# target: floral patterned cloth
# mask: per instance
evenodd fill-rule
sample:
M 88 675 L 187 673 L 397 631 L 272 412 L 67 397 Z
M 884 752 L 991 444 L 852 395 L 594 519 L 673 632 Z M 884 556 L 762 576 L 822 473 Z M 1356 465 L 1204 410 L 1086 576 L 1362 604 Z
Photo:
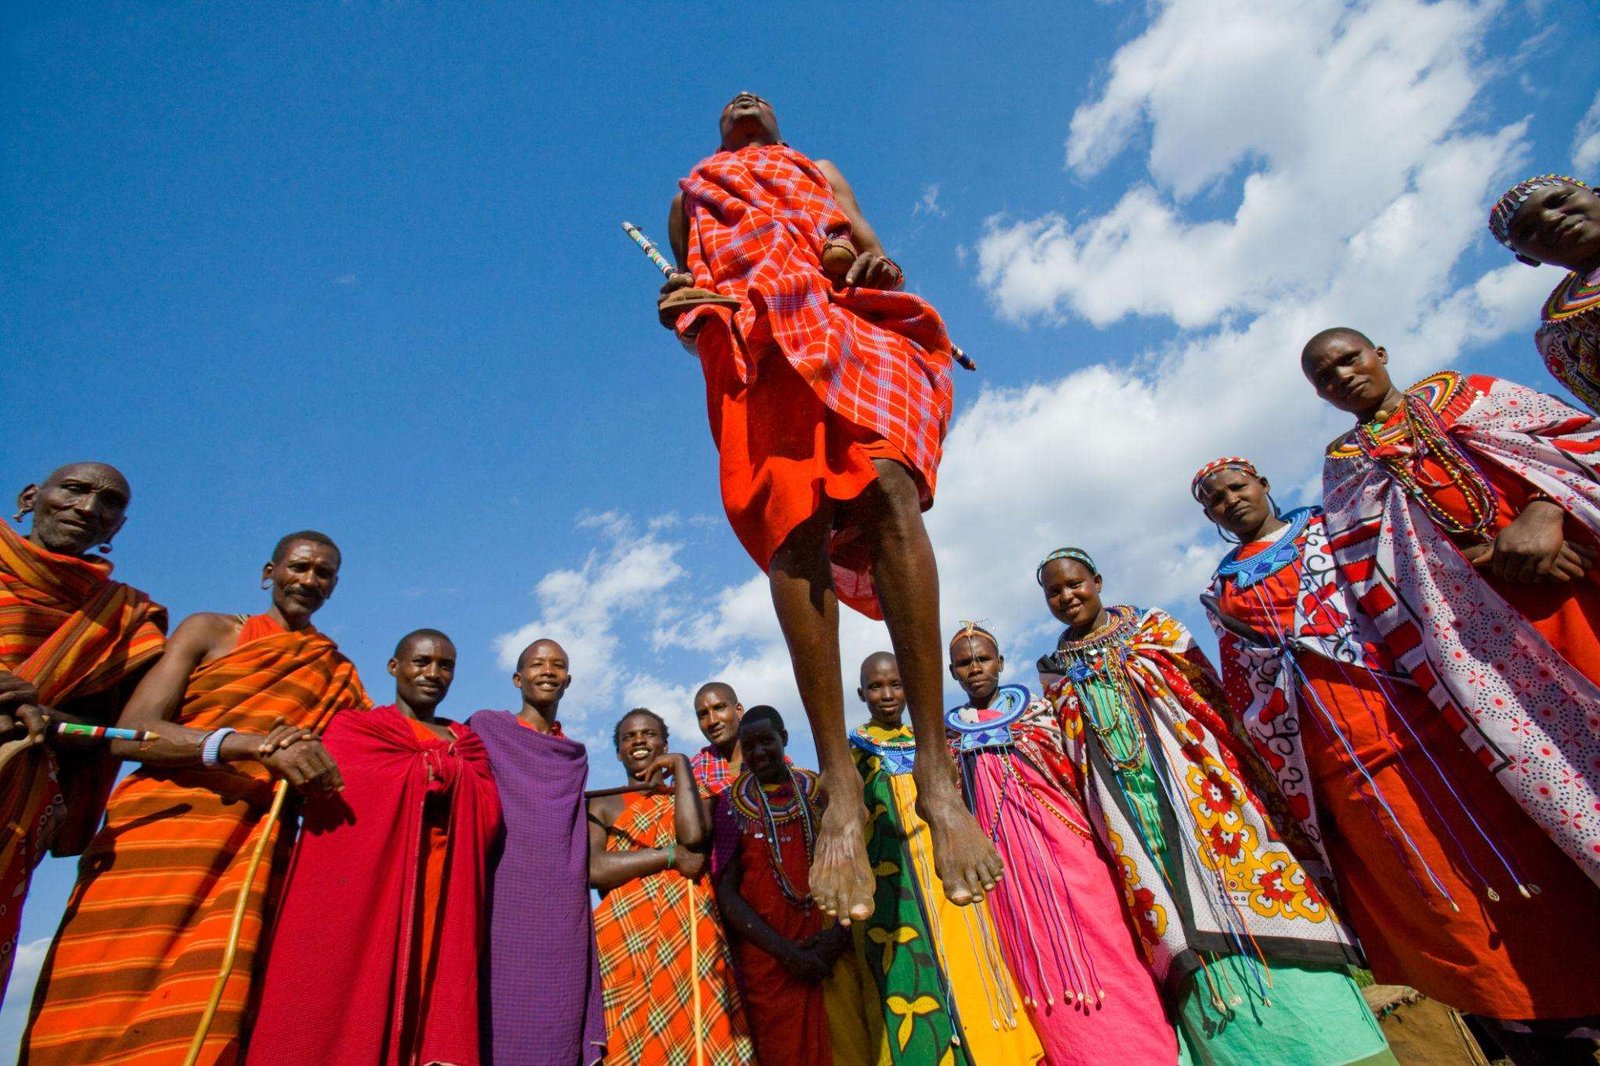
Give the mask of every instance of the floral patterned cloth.
M 1110 607 L 1108 624 L 1082 641 L 1061 640 L 1056 652 L 1039 660 L 1040 675 L 1061 722 L 1064 748 L 1084 779 L 1086 808 L 1096 831 L 1121 868 L 1124 894 L 1153 974 L 1170 987 L 1206 962 L 1206 952 L 1312 963 L 1357 963 L 1360 957 L 1352 941 L 1279 831 L 1294 833 L 1294 823 L 1277 792 L 1251 788 L 1246 782 L 1272 780 L 1258 765 L 1251 746 L 1231 732 L 1221 684 L 1186 628 L 1163 611 Z

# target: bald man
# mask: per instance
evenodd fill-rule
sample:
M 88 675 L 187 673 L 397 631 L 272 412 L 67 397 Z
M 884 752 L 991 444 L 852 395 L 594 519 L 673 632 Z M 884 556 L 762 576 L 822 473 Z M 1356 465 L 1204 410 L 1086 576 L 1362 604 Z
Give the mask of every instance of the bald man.
M 134 682 L 163 651 L 167 612 L 138 589 L 110 580 L 111 562 L 86 554 L 97 544 L 106 553 L 124 522 L 132 494 L 126 479 L 113 467 L 99 462 L 66 465 L 18 493 L 16 521 L 32 515 L 31 528 L 25 538 L 0 522 L 0 789 L 6 823 L 24 828 L 0 839 L 0 1001 L 4 998 L 24 900 L 33 871 L 47 850 L 64 855 L 79 852 L 98 822 L 116 769 L 101 745 L 80 750 L 47 735 L 47 716 L 112 724 Z
M 478 711 L 467 723 L 485 744 L 499 791 L 505 827 L 504 845 L 491 879 L 490 953 L 488 1004 L 483 1035 L 485 1060 L 505 1066 L 535 1062 L 552 1066 L 592 1066 L 605 1055 L 605 1030 L 597 951 L 589 895 L 589 847 L 584 790 L 588 767 L 586 747 L 566 736 L 558 720 L 560 703 L 572 681 L 567 652 L 554 640 L 540 638 L 519 654 L 512 680 L 522 697 L 518 712 Z

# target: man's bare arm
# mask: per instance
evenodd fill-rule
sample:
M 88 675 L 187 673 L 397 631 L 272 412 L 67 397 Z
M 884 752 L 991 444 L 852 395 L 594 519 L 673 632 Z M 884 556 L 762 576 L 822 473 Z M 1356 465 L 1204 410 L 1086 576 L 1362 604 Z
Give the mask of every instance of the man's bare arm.
M 848 181 L 830 160 L 817 160 L 816 165 L 828 181 L 836 202 L 851 224 L 853 241 L 857 251 L 857 258 L 844 279 L 846 286 L 860 285 L 875 288 L 898 289 L 903 282 L 903 275 L 898 267 L 886 254 L 878 235 L 864 216 Z
M 669 243 L 674 254 L 674 262 L 678 273 L 687 273 L 687 254 L 688 232 L 687 220 L 683 204 L 683 196 L 680 192 L 673 197 L 671 204 L 667 230 Z

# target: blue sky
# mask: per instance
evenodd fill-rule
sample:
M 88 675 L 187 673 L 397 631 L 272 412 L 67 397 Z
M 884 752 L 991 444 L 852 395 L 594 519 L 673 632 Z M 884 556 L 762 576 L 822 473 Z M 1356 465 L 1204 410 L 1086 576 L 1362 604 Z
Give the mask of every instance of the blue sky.
M 696 746 L 686 696 L 715 675 L 801 718 L 762 583 L 722 520 L 698 366 L 654 323 L 655 272 L 618 228 L 628 218 L 661 240 L 673 183 L 714 147 L 719 106 L 744 87 L 772 99 L 789 142 L 839 165 L 912 286 L 935 303 L 982 370 L 961 376 L 933 531 L 945 576 L 945 615 L 997 625 L 1022 682 L 1051 635 L 1031 574 L 1043 550 L 1077 541 L 1103 561 L 1111 598 L 1169 606 L 1194 625 L 1193 593 L 1222 549 L 1185 495 L 1189 471 L 1213 455 L 1244 450 L 1270 465 L 1284 500 L 1312 490 L 1320 444 L 1340 428 L 1292 370 L 1298 341 L 1324 325 L 1353 324 L 1388 341 L 1404 374 L 1455 364 L 1551 388 L 1528 338 L 1553 273 L 1514 268 L 1482 231 L 1482 214 L 1501 187 L 1529 172 L 1600 172 L 1600 26 L 1583 0 L 1520 5 L 1302 0 L 1269 6 L 1177 0 L 1157 4 L 826 5 L 755 10 L 747 5 L 8 5 L 0 21 L 0 391 L 14 406 L 0 473 L 7 494 L 66 460 L 105 459 L 129 473 L 136 499 L 113 556 L 119 574 L 183 614 L 261 609 L 256 574 L 277 535 L 303 526 L 326 530 L 345 548 L 343 584 L 318 621 L 356 661 L 376 698 L 391 696 L 382 664 L 400 633 L 429 624 L 455 636 L 462 665 L 447 711 L 513 704 L 506 657 L 526 634 L 549 632 L 574 652 L 573 727 L 599 738 L 620 710 L 644 702 L 669 715 L 685 749 Z M 57 921 L 73 867 L 51 861 L 38 877 L 22 932 L 35 957 Z M 847 663 L 885 643 L 880 628 L 848 621 Z M 620 776 L 604 743 L 594 749 L 597 782 Z M 21 998 L 15 985 L 0 1037 L 9 1047 Z

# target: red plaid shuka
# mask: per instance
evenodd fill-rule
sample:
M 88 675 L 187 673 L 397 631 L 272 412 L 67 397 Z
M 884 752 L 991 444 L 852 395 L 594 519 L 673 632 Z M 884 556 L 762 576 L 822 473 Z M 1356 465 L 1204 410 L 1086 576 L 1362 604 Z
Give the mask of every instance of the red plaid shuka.
M 941 318 L 927 302 L 907 292 L 835 286 L 821 271 L 820 255 L 827 238 L 851 232 L 825 177 L 810 159 L 785 145 L 719 152 L 698 164 L 681 185 L 689 230 L 687 265 L 698 285 L 742 300 L 738 310 L 704 306 L 679 317 L 679 334 L 693 337 L 705 371 L 711 428 L 719 446 L 724 504 L 736 534 L 763 570 L 789 533 L 821 508 L 823 497 L 850 501 L 875 480 L 874 458 L 895 458 L 914 472 L 925 508 L 931 506 L 943 438 L 951 415 L 950 342 Z M 842 601 L 875 616 L 879 615 L 864 544 L 846 516 L 833 535 L 835 585 Z

